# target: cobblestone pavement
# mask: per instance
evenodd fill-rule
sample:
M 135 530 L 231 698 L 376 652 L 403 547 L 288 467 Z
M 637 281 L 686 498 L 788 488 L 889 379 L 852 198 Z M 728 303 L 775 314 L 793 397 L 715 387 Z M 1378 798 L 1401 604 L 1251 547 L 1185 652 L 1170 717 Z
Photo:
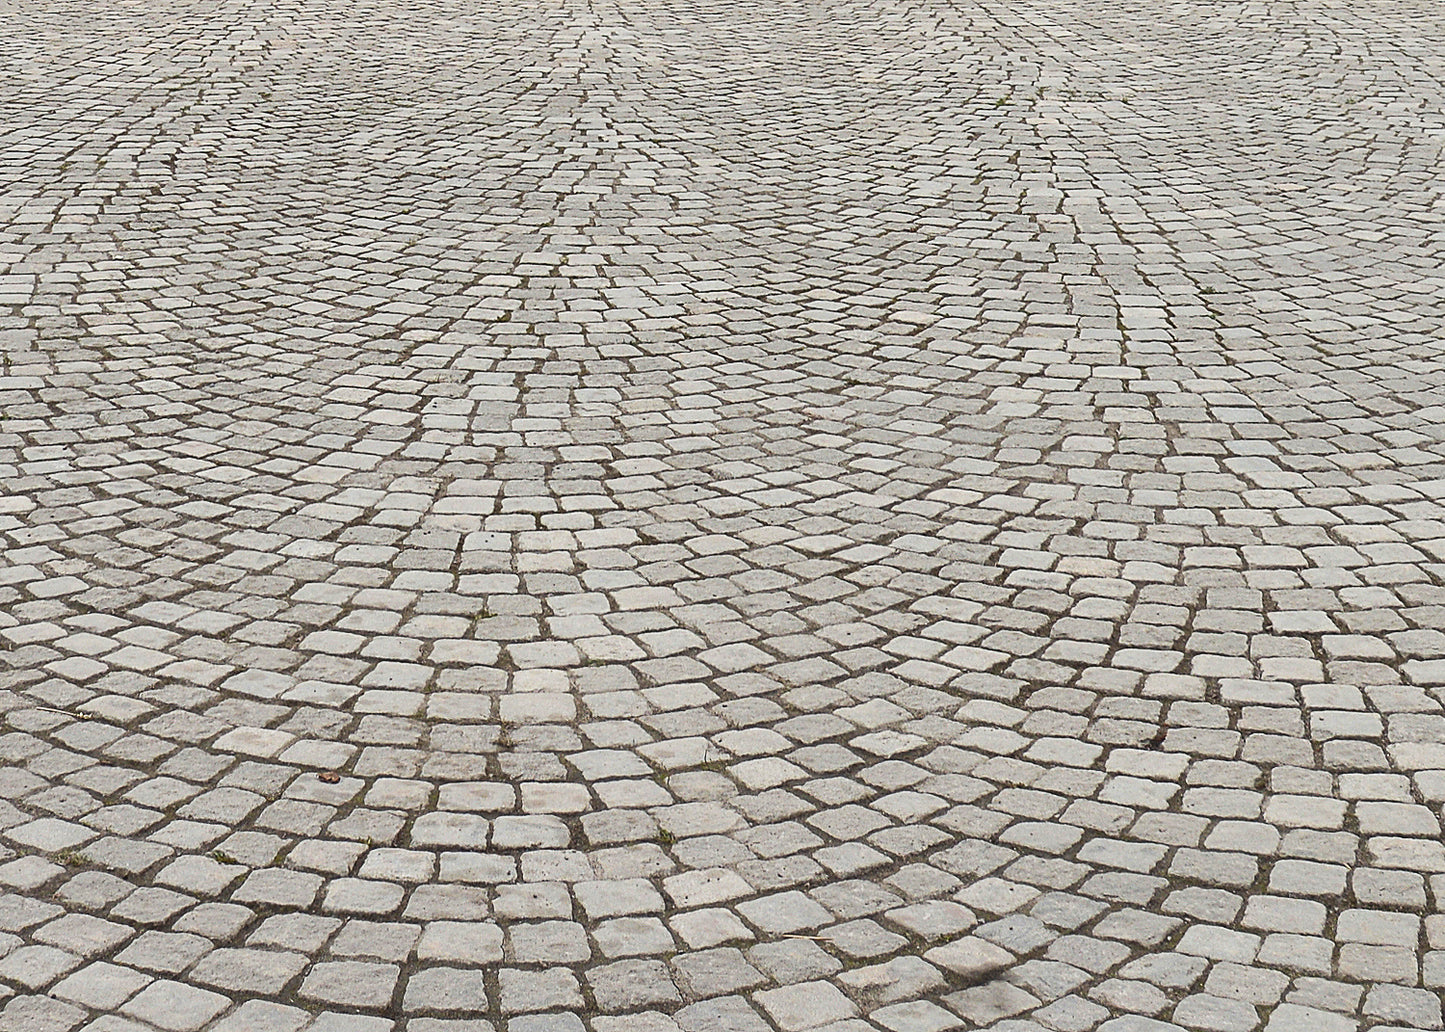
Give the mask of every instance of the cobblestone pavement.
M 1437 2 L 1065 0 L 675 1 L 3 0 L 0 112 L 0 1007 L 3 1032 L 851 1032 L 1441 1029 L 1445 966 L 1445 387 L 1445 12 Z

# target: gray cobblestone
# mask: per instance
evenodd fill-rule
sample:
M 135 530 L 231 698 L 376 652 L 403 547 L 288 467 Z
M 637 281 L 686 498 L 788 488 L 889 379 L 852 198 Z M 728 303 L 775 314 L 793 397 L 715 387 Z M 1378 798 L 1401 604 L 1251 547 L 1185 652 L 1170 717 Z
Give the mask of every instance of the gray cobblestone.
M 35 1029 L 346 1032 L 853 1032 L 1431 1029 L 1442 1022 L 1445 759 L 1445 410 L 1440 363 L 1437 7 L 1414 0 L 1246 5 L 1226 12 L 1118 3 L 744 5 L 604 3 L 91 5 L 40 0 L 8 10 L 0 205 L 0 1026 Z
M 221 995 L 173 981 L 162 980 L 154 982 L 122 1007 L 121 1013 L 150 1023 L 171 1032 L 190 1032 L 203 1027 L 229 1005 L 229 1000 Z

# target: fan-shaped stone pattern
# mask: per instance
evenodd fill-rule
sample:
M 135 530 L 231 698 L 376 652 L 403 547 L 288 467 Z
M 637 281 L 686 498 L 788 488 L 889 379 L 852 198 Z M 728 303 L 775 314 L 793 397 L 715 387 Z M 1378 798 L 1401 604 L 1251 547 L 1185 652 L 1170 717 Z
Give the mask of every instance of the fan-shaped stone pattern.
M 0 363 L 0 1026 L 29 1032 L 575 1032 L 1344 1030 L 1441 1028 L 1445 883 L 1445 348 L 1442 343 L 1441 10 L 1430 4 L 855 3 L 455 3 L 40 0 L 8 5 L 0 111 Z

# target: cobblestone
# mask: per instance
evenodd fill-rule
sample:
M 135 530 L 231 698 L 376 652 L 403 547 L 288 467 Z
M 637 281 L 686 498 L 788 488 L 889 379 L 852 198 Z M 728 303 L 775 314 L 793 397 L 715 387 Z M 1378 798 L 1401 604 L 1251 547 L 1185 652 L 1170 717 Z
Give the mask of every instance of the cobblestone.
M 1111 0 L 776 4 L 270 2 L 33 2 L 8 9 L 0 156 L 0 1030 L 76 1032 L 1040 1032 L 1366 1032 L 1441 1028 L 1445 976 L 1445 369 L 1440 187 L 1442 11 L 1420 0 L 1150 5 Z

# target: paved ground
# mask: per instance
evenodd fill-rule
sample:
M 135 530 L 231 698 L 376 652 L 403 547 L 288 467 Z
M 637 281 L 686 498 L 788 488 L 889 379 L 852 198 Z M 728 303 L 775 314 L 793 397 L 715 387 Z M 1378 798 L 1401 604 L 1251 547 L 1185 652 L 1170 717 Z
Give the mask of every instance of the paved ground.
M 0 641 L 0 1027 L 7 1032 L 578 1032 L 849 1032 L 1439 1029 L 1445 973 L 1445 466 L 1444 12 L 1433 2 L 726 0 L 395 3 L 391 0 L 7 0 L 0 60 Z

